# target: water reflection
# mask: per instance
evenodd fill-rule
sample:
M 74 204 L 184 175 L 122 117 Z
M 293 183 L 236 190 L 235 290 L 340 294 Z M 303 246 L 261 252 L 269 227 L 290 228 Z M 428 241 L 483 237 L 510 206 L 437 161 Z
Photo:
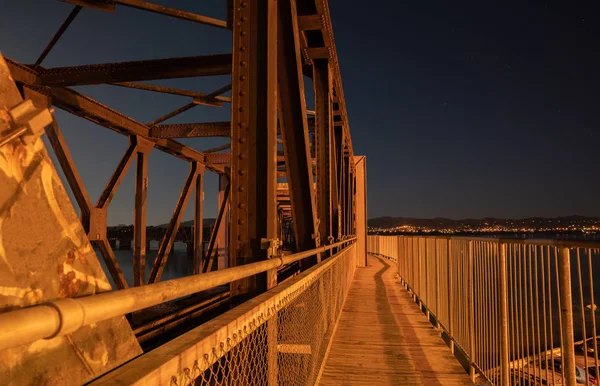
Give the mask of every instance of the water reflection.
M 193 257 L 187 255 L 186 243 L 175 242 L 171 253 L 168 258 L 161 277 L 161 281 L 173 279 L 188 276 L 193 274 Z M 133 250 L 121 250 L 117 248 L 112 248 L 129 286 L 133 286 Z M 154 261 L 158 252 L 158 241 L 150 241 L 150 250 L 147 250 L 145 270 L 145 281 L 149 277 Z M 114 289 L 116 288 L 115 284 L 98 249 L 94 248 L 102 267 Z

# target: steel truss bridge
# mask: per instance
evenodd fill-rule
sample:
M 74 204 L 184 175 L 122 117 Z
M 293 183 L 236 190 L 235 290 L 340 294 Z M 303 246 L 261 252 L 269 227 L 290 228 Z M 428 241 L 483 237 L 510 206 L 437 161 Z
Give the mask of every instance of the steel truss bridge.
M 130 384 L 193 385 L 425 384 L 467 384 L 480 380 L 502 385 L 544 382 L 575 384 L 577 360 L 573 303 L 580 299 L 584 338 L 596 335 L 592 263 L 598 252 L 598 244 L 518 243 L 494 240 L 366 236 L 366 157 L 354 154 L 335 43 L 327 0 L 227 0 L 225 21 L 141 0 L 63 0 L 73 8 L 37 59 L 23 63 L 0 55 L 0 385 L 121 385 Z M 119 13 L 125 7 L 231 31 L 231 45 L 220 54 L 48 68 L 43 62 L 81 12 Z M 85 171 L 77 167 L 54 114 L 58 108 L 122 135 L 128 146 L 94 204 L 82 180 Z M 148 157 L 158 151 L 188 162 L 189 172 L 167 228 L 163 232 L 155 258 L 147 265 L 147 210 L 147 193 L 153 183 L 148 177 Z M 140 122 L 77 91 L 73 87 L 100 84 L 181 96 L 182 106 L 149 122 Z M 107 229 L 108 208 L 130 166 L 135 165 L 134 208 L 133 240 L 131 274 L 125 274 Z M 181 239 L 183 215 L 189 202 L 193 201 L 194 225 L 186 228 L 193 274 L 168 280 L 162 278 L 175 241 Z M 159 86 L 148 81 L 211 76 L 230 76 L 230 83 L 208 92 Z M 173 123 L 166 121 L 199 105 L 231 108 L 230 121 Z M 219 175 L 218 215 L 212 228 L 203 227 L 204 182 L 207 171 Z M 571 262 L 589 260 L 588 285 L 582 286 L 579 272 L 579 296 L 571 292 Z M 182 143 L 179 138 L 222 137 L 231 139 L 222 147 L 200 150 Z M 562 374 L 541 367 L 542 360 L 563 358 Z M 598 364 L 596 342 L 583 341 L 586 350 L 593 345 L 595 357 L 585 356 L 585 368 Z M 306 109 L 306 91 L 314 92 L 314 110 Z M 525 265 L 539 261 L 541 268 L 527 271 Z M 591 293 L 592 312 L 583 311 Z

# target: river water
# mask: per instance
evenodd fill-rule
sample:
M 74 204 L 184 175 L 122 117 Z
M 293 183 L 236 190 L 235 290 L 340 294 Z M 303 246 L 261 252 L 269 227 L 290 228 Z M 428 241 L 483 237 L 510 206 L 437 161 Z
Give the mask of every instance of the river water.
M 188 257 L 185 243 L 175 242 L 173 249 L 168 258 L 162 274 L 161 280 L 168 280 L 188 276 L 193 273 L 193 257 Z M 133 268 L 133 250 L 113 248 L 114 252 L 128 284 L 132 286 Z M 158 241 L 150 241 L 150 250 L 146 250 L 145 278 L 148 279 L 151 270 L 158 251 Z M 113 288 L 116 288 L 114 283 L 104 262 L 99 251 L 94 248 L 101 264 Z

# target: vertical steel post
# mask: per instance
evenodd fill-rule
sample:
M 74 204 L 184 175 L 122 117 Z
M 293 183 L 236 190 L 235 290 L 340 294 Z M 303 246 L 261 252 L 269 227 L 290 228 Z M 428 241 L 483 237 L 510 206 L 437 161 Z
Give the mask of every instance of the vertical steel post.
M 562 320 L 562 328 L 561 332 L 563 345 L 562 350 L 563 362 L 566 385 L 571 386 L 576 386 L 576 370 L 575 357 L 574 336 L 573 313 L 570 260 L 570 252 L 568 247 L 560 247 L 559 253 L 558 274 L 560 289 L 560 299 L 561 303 L 560 316 Z
M 231 155 L 231 167 L 230 260 L 230 266 L 236 266 L 269 258 L 263 247 L 262 239 L 273 240 L 277 238 L 277 203 L 276 199 L 277 137 L 277 0 L 233 0 L 233 36 Z M 231 296 L 250 295 L 270 288 L 276 279 L 276 273 L 272 273 L 231 282 Z
M 373 250 L 367 248 L 368 230 L 367 217 L 366 166 L 366 156 L 355 156 L 356 172 L 357 183 L 356 190 L 356 209 L 357 217 L 356 228 L 357 244 L 356 249 L 358 257 L 358 267 L 367 267 L 367 252 Z M 333 233 L 331 235 L 333 238 Z
M 229 215 L 230 204 L 226 203 L 219 227 L 217 233 L 217 239 L 216 243 L 217 247 L 217 264 L 218 270 L 224 269 L 228 267 L 228 251 Z M 224 194 L 229 184 L 229 180 L 226 174 L 221 174 L 219 177 L 219 184 L 218 203 L 219 209 L 222 205 L 224 200 L 228 202 L 229 198 Z
M 446 248 L 447 256 L 447 266 L 448 298 L 448 332 L 450 336 L 450 348 L 452 353 L 454 353 L 453 318 L 452 312 L 453 310 L 453 289 L 452 276 L 451 249 L 451 242 L 450 238 L 447 238 L 447 250 Z
M 433 251 L 434 257 L 434 264 L 435 286 L 434 290 L 435 294 L 435 314 L 436 326 L 439 327 L 440 309 L 440 288 L 439 267 L 439 263 L 437 249 L 438 251 L 437 244 L 437 237 L 433 239 L 434 243 L 434 247 Z
M 204 167 L 198 164 L 198 174 L 196 179 L 195 194 L 194 221 L 194 258 L 193 262 L 194 270 L 193 269 L 194 274 L 200 274 L 202 271 L 202 262 L 204 246 L 203 241 L 203 210 L 204 188 Z
M 279 102 L 278 109 L 279 124 L 281 129 L 282 139 L 293 221 L 293 227 L 298 251 L 308 250 L 321 245 L 316 221 L 317 216 L 308 130 L 304 84 L 302 69 L 302 58 L 300 48 L 300 33 L 298 27 L 296 11 L 296 4 L 294 0 L 278 2 L 277 49 L 277 71 L 278 89 L 276 93 Z M 317 261 L 320 255 L 315 259 L 306 260 L 301 263 L 303 267 Z
M 229 245 L 230 267 L 271 258 L 276 251 L 271 247 L 277 238 L 277 130 L 278 28 L 278 0 L 233 0 L 233 12 L 232 16 L 233 32 L 231 127 L 230 216 Z M 230 286 L 230 292 L 235 302 L 274 287 L 277 282 L 277 273 L 274 269 L 264 274 L 232 282 Z M 270 385 L 278 385 L 277 348 L 277 310 L 272 310 L 267 325 L 267 367 L 266 382 Z M 240 375 L 245 380 L 249 375 L 250 365 L 255 358 L 246 356 L 240 359 L 245 363 Z
M 468 311 L 468 323 L 469 345 L 469 373 L 472 381 L 475 381 L 475 369 L 473 365 L 475 358 L 475 332 L 474 297 L 474 264 L 473 241 L 469 239 L 467 246 L 467 281 L 468 297 L 467 301 Z
M 424 236 L 424 249 L 423 253 L 424 263 L 424 273 L 425 285 L 424 296 L 421 296 L 421 299 L 425 298 L 425 302 L 430 302 L 429 293 L 429 287 L 430 283 L 429 276 L 428 248 L 428 238 Z M 430 316 L 429 311 L 429 305 L 425 303 L 426 314 L 428 321 Z M 421 307 L 423 307 L 423 303 L 421 300 Z
M 501 371 L 500 386 L 508 386 L 510 383 L 509 375 L 510 373 L 509 368 L 510 364 L 509 351 L 508 313 L 508 272 L 506 252 L 506 244 L 498 240 L 499 275 L 498 279 L 499 283 L 500 317 L 500 365 Z
M 138 136 L 133 136 L 130 140 L 135 142 L 137 146 L 136 180 L 135 191 L 134 224 L 134 237 L 133 266 L 133 286 L 139 286 L 145 283 L 146 242 L 146 221 L 147 199 L 148 177 L 148 159 L 149 153 L 153 147 L 152 143 Z
M 329 63 L 327 59 L 315 59 L 313 62 L 313 80 L 315 99 L 315 121 L 317 181 L 317 208 L 319 221 L 318 232 L 323 243 L 328 243 L 332 234 L 332 199 L 331 194 L 332 172 L 331 168 L 332 160 L 332 153 L 331 149 L 332 145 L 332 122 L 330 118 L 331 106 L 330 94 L 331 86 L 331 80 L 329 68 Z M 331 252 L 327 252 L 322 255 L 325 257 L 329 256 Z

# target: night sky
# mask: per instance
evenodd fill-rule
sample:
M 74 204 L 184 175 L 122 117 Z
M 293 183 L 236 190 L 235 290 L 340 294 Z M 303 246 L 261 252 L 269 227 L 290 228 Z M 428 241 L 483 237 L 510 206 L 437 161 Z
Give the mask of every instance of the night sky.
M 355 153 L 367 155 L 369 216 L 444 217 L 456 218 L 485 217 L 519 218 L 531 216 L 600 215 L 600 97 L 600 8 L 592 2 L 500 2 L 368 1 L 362 8 L 345 0 L 329 1 Z M 231 52 L 231 32 L 119 6 L 114 14 L 84 9 L 42 65 L 49 67 Z M 45 0 L 2 1 L 0 12 L 0 51 L 6 56 L 27 63 L 33 63 L 72 8 L 69 4 Z M 57 109 L 57 118 L 92 200 L 96 200 L 128 144 L 125 137 Z M 168 223 L 188 171 L 186 163 L 154 149 L 149 164 L 148 224 Z M 145 123 L 189 102 L 187 98 L 103 85 L 80 87 L 76 89 Z M 109 224 L 133 223 L 134 170 L 132 166 L 109 209 Z M 153 83 L 208 93 L 230 82 L 227 76 L 206 78 L 168 80 Z M 159 1 L 162 4 L 225 19 L 225 0 L 185 1 Z M 229 104 L 221 108 L 198 106 L 167 123 L 229 120 Z M 207 173 L 205 200 L 206 217 L 216 216 L 216 175 Z M 227 142 L 226 138 L 182 140 L 201 151 Z M 191 219 L 191 204 L 185 218 Z

